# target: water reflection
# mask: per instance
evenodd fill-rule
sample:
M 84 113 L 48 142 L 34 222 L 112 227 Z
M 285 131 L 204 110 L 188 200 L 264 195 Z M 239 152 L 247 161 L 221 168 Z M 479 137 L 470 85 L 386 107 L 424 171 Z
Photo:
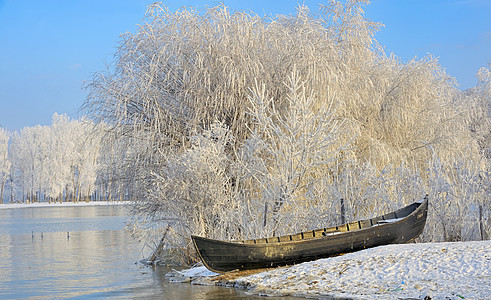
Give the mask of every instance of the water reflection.
M 171 270 L 162 266 L 154 269 L 136 263 L 141 257 L 142 245 L 136 242 L 123 228 L 126 220 L 127 210 L 122 206 L 66 207 L 7 209 L 0 210 L 0 299 L 102 298 L 129 299 L 227 299 L 252 298 L 241 291 L 220 287 L 197 286 L 179 283 L 169 283 L 164 275 Z
M 116 206 L 97 206 L 75 207 L 54 207 L 7 209 L 0 209 L 0 222 L 1 234 L 8 234 L 12 235 L 21 234 L 29 234 L 42 238 L 46 232 L 64 232 L 98 230 L 121 230 L 127 218 L 127 209 L 123 206 L 120 205 Z
M 139 267 L 133 263 L 138 259 L 137 243 L 123 230 L 125 215 L 124 208 L 105 207 L 100 209 L 96 207 L 85 207 L 81 208 L 68 208 L 65 215 L 62 208 L 48 208 L 10 210 L 7 217 L 2 213 L 2 224 L 6 230 L 0 235 L 2 241 L 0 269 L 0 293 L 7 298 L 52 297 L 70 297 L 131 287 L 134 282 L 144 283 L 144 278 L 139 276 Z M 119 230 L 105 230 L 116 226 Z M 99 228 L 103 230 L 86 230 L 88 229 Z

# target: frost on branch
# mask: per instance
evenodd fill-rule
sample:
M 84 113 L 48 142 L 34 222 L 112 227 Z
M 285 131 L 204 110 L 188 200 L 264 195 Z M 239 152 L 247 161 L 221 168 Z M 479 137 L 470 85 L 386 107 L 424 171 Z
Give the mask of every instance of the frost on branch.
M 285 105 L 287 109 L 286 113 L 282 114 L 277 111 L 273 99 L 267 99 L 264 85 L 255 87 L 252 91 L 251 102 L 251 115 L 254 129 L 249 139 L 260 148 L 253 149 L 255 165 L 261 167 L 257 169 L 244 167 L 254 174 L 254 184 L 258 190 L 258 195 L 264 204 L 264 208 L 261 215 L 262 227 L 270 228 L 265 232 L 273 235 L 299 229 L 311 225 L 304 214 L 312 209 L 321 214 L 325 213 L 330 206 L 323 202 L 330 198 L 327 192 L 330 168 L 340 157 L 340 153 L 347 148 L 339 139 L 343 122 L 336 117 L 334 109 L 334 96 L 321 102 L 313 93 L 307 94 L 307 89 L 295 69 L 286 83 L 289 92 L 286 98 Z

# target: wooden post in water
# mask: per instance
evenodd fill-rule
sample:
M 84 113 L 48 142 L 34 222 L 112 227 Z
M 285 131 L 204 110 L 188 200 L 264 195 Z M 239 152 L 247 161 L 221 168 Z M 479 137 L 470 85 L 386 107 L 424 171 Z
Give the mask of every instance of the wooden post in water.
M 267 220 L 268 206 L 267 202 L 265 202 L 264 213 L 263 224 L 263 228 L 266 227 Z
M 342 197 L 340 200 L 340 204 L 341 220 L 341 224 L 345 224 L 346 223 L 345 220 L 345 207 L 344 200 Z
M 485 240 L 487 239 L 487 235 L 484 228 L 483 210 L 481 203 L 479 206 L 479 226 L 480 230 L 481 240 Z
M 168 232 L 170 229 L 170 224 L 169 224 L 166 229 L 163 236 L 160 241 L 159 245 L 158 246 L 154 252 L 151 256 L 148 261 L 149 264 L 153 264 L 157 258 L 158 253 L 161 251 L 165 244 L 164 245 L 164 241 Z

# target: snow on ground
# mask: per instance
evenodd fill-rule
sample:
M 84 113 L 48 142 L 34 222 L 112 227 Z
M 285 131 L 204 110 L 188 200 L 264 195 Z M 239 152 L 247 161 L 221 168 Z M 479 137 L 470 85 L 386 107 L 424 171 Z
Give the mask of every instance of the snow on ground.
M 218 281 L 212 277 L 196 279 L 192 282 L 199 284 L 215 284 L 247 288 L 251 294 L 274 296 L 282 296 L 289 295 L 312 298 L 395 299 L 491 299 L 491 241 L 480 241 L 476 242 L 434 243 L 391 245 L 378 247 L 344 255 L 271 270 L 243 277 Z
M 91 201 L 87 202 L 81 201 L 77 203 L 72 202 L 54 203 L 41 202 L 41 203 L 37 202 L 28 204 L 24 203 L 14 203 L 0 204 L 0 209 L 25 208 L 44 207 L 58 207 L 81 206 L 93 206 L 114 205 L 118 205 L 127 204 L 130 202 L 118 201 Z
M 219 274 L 209 270 L 205 267 L 203 266 L 199 266 L 201 267 L 195 267 L 178 271 L 179 270 L 174 270 L 166 274 L 165 276 L 168 277 L 169 281 L 181 283 L 190 282 L 197 279 L 208 277 L 219 275 Z M 209 284 L 208 282 L 207 285 Z

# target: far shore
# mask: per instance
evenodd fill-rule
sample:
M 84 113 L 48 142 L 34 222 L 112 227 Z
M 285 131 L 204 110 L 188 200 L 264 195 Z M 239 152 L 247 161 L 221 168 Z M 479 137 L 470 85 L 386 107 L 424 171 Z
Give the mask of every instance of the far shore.
M 28 203 L 10 203 L 0 204 L 0 210 L 3 209 L 28 208 L 52 207 L 62 207 L 85 206 L 96 206 L 119 205 L 123 205 L 131 203 L 131 201 L 88 201 L 90 202 L 82 201 L 77 202 L 51 202 L 53 203 L 45 202 L 37 202 L 26 204 Z

